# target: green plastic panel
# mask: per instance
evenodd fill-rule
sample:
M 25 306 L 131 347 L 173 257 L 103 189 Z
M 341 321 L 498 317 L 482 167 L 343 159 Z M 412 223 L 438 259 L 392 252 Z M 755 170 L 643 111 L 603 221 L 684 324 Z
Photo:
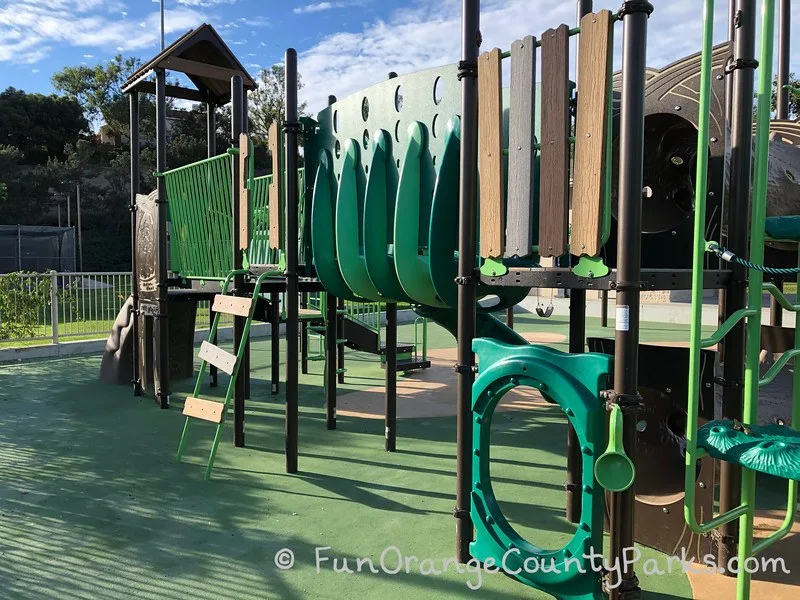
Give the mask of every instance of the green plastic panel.
M 443 307 L 448 306 L 437 295 L 430 276 L 429 257 L 426 249 L 428 238 L 428 229 L 431 198 L 422 188 L 422 157 L 426 147 L 426 135 L 421 123 L 416 122 L 409 125 L 407 149 L 401 167 L 395 210 L 394 235 L 394 245 L 395 265 L 398 279 L 405 292 L 416 302 L 429 306 Z M 426 225 L 424 239 L 419 236 L 422 224 Z
M 340 272 L 336 255 L 335 232 L 335 218 L 336 180 L 331 170 L 332 160 L 328 151 L 322 150 L 318 161 L 312 202 L 311 233 L 314 262 L 318 277 L 327 291 L 338 297 L 351 300 L 360 300 L 346 284 Z
M 172 269 L 184 278 L 224 279 L 233 267 L 232 218 L 232 154 L 225 153 L 220 155 L 168 171 L 163 174 L 170 210 L 171 225 L 170 236 Z
M 363 223 L 364 251 L 367 268 L 371 280 L 382 297 L 387 301 L 411 301 L 400 285 L 395 271 L 393 238 L 394 234 L 394 222 L 395 194 L 389 194 L 389 189 L 396 189 L 397 171 L 391 152 L 392 140 L 390 134 L 384 130 L 380 129 L 374 133 L 372 140 L 372 162 L 369 168 L 365 195 Z
M 698 430 L 698 446 L 703 448 L 714 458 L 739 465 L 749 469 L 790 480 L 800 480 L 800 432 L 789 427 L 776 424 L 747 426 L 746 430 L 741 424 L 725 420 L 715 420 L 707 423 Z
M 345 142 L 343 167 L 339 180 L 336 207 L 336 233 L 335 238 L 340 271 L 344 280 L 350 289 L 358 295 L 376 302 L 382 298 L 369 276 L 363 251 L 363 209 L 365 178 L 359 159 L 359 143 L 351 139 Z
M 602 451 L 605 438 L 605 410 L 599 395 L 606 383 L 612 360 L 610 356 L 593 353 L 569 354 L 543 346 L 528 345 L 524 346 L 509 345 L 486 339 L 474 339 L 473 345 L 481 371 L 473 386 L 473 478 L 471 514 L 475 530 L 475 540 L 470 546 L 471 556 L 484 563 L 491 557 L 497 564 L 505 564 L 519 581 L 565 600 L 600 600 L 605 597 L 602 591 L 601 574 L 595 571 L 586 557 L 592 550 L 601 555 L 603 550 L 603 490 L 594 480 L 594 462 Z M 490 438 L 492 418 L 497 405 L 506 392 L 520 385 L 526 385 L 539 389 L 563 409 L 574 428 L 580 445 L 583 479 L 581 490 L 581 514 L 574 536 L 562 549 L 545 551 L 521 537 L 512 527 L 502 512 L 493 491 L 490 470 Z M 522 568 L 528 558 L 546 568 L 535 570 Z
M 769 217 L 765 219 L 765 226 L 766 236 L 773 240 L 783 240 L 796 242 L 800 241 L 800 215 L 792 215 L 790 216 L 783 216 Z

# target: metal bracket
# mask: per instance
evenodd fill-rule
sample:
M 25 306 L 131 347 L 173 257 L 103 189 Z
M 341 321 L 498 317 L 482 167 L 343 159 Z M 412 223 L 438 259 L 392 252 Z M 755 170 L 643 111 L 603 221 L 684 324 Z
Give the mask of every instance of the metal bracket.
M 739 58 L 731 61 L 725 65 L 724 71 L 727 75 L 738 69 L 742 69 L 749 68 L 754 69 L 759 67 L 759 61 L 754 59 L 743 59 Z
M 648 0 L 626 0 L 622 5 L 618 11 L 618 16 L 621 18 L 628 14 L 631 14 L 644 12 L 649 16 L 654 10 L 653 6 Z
M 643 282 L 612 281 L 609 285 L 611 289 L 619 291 L 636 290 L 640 290 L 646 287 Z
M 454 507 L 452 511 L 453 517 L 457 519 L 466 519 L 470 518 L 470 511 L 465 509 L 459 509 L 458 507 Z
M 300 122 L 294 122 L 284 121 L 282 124 L 282 131 L 285 133 L 301 133 L 302 127 Z
M 565 491 L 570 492 L 580 492 L 582 489 L 582 485 L 578 483 L 574 483 L 566 482 L 565 481 L 564 486 Z
M 459 81 L 466 77 L 470 77 L 477 78 L 477 61 L 462 61 L 464 60 L 458 62 L 458 72 L 457 76 Z
M 479 368 L 475 365 L 463 365 L 456 363 L 453 367 L 454 371 L 459 374 L 477 373 Z
M 623 414 L 636 414 L 642 412 L 646 407 L 642 401 L 643 399 L 641 395 L 638 391 L 634 394 L 628 394 L 618 393 L 612 389 L 600 391 L 600 397 L 605 400 L 605 407 L 607 411 L 611 411 L 614 405 L 618 405 Z

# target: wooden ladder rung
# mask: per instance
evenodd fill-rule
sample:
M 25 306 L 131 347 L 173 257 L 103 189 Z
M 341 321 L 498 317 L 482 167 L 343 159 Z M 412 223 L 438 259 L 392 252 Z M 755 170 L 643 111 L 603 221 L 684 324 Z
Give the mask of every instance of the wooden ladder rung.
M 204 340 L 201 345 L 198 357 L 228 374 L 232 376 L 236 363 L 236 357 L 232 354 Z
M 248 317 L 252 306 L 252 298 L 223 295 L 218 294 L 214 298 L 212 309 L 213 312 L 227 314 L 244 317 Z
M 215 423 L 221 423 L 223 419 L 225 406 L 224 403 L 193 397 L 186 397 L 183 410 L 183 414 L 189 417 L 195 418 Z

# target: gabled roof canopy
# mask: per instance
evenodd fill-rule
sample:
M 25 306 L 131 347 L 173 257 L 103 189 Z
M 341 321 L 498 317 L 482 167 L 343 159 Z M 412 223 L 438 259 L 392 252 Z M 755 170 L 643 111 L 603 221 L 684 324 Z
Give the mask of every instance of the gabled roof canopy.
M 203 24 L 197 28 L 187 32 L 136 71 L 123 85 L 123 92 L 137 91 L 147 93 L 155 93 L 155 83 L 146 79 L 153 70 L 162 69 L 185 73 L 197 89 L 168 85 L 166 91 L 166 96 L 198 102 L 212 101 L 216 104 L 224 104 L 230 101 L 230 81 L 232 76 L 238 75 L 242 77 L 245 90 L 256 89 L 256 83 L 211 25 Z

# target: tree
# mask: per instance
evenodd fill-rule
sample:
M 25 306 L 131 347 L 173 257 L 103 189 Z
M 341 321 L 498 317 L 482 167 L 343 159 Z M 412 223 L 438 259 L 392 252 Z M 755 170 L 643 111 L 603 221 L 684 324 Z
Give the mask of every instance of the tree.
M 93 66 L 68 66 L 53 75 L 51 81 L 54 88 L 78 102 L 82 108 L 87 119 L 94 122 L 102 121 L 118 134 L 126 134 L 129 126 L 129 99 L 121 90 L 125 82 L 141 65 L 139 58 L 117 55 L 111 61 Z M 151 98 L 142 95 L 140 109 L 141 131 L 146 134 L 154 131 L 155 113 L 155 105 Z
M 789 101 L 788 105 L 789 113 L 789 119 L 797 119 L 800 115 L 800 92 L 794 91 L 800 89 L 800 79 L 797 78 L 794 73 L 789 73 L 788 84 L 795 89 L 789 90 Z M 774 112 L 777 108 L 777 76 L 773 79 L 772 90 L 771 108 Z
M 0 145 L 16 148 L 22 154 L 18 158 L 19 164 L 30 165 L 45 164 L 50 157 L 63 158 L 65 145 L 87 135 L 89 131 L 88 123 L 79 104 L 71 99 L 54 95 L 31 94 L 9 87 L 0 94 Z
M 258 87 L 250 95 L 250 111 L 251 135 L 267 142 L 269 127 L 275 122 L 282 122 L 285 112 L 285 100 L 284 96 L 285 84 L 285 70 L 283 65 L 277 64 L 268 69 L 262 69 L 258 77 Z M 303 102 L 298 107 L 298 114 L 305 114 L 307 103 Z M 298 91 L 303 88 L 302 79 L 298 73 Z

